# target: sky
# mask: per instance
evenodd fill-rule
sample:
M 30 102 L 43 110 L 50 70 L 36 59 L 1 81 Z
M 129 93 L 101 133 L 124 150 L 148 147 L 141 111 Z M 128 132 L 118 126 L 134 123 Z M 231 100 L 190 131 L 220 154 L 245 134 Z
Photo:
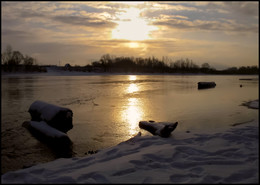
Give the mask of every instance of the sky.
M 259 57 L 259 1 L 238 1 L 234 2 L 228 1 L 155 1 L 69 1 L 1 1 L 1 36 L 2 40 L 1 49 L 2 54 L 9 44 L 12 49 L 36 58 L 38 65 L 62 65 L 68 64 L 84 66 L 100 59 L 102 55 L 107 54 L 117 57 L 155 57 L 159 59 L 166 57 L 171 61 L 188 58 L 198 65 L 209 63 L 211 67 L 218 69 L 224 69 L 228 67 L 233 67 L 258 65 Z

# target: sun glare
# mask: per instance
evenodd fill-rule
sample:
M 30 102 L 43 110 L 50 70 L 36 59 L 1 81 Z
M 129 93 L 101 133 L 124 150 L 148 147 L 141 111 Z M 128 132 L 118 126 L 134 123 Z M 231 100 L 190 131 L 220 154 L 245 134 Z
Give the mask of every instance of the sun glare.
M 130 75 L 129 78 L 130 81 L 134 81 L 138 78 L 134 75 Z
M 129 94 L 130 93 L 138 92 L 139 90 L 138 86 L 135 84 L 130 84 L 127 90 Z
M 131 48 L 136 48 L 140 47 L 139 43 L 135 42 L 132 42 L 128 43 L 128 46 Z
M 143 18 L 140 15 L 141 12 L 140 9 L 131 7 L 127 9 L 119 15 L 119 21 L 117 21 L 117 27 L 113 30 L 112 31 L 111 35 L 113 39 L 125 39 L 131 41 L 138 41 L 150 39 L 150 32 L 157 29 L 157 27 L 148 24 L 148 22 Z M 137 42 L 133 42 L 129 44 L 129 47 L 135 48 L 139 46 Z
M 138 106 L 140 103 L 137 98 L 129 98 L 128 101 L 128 107 L 124 113 L 123 117 L 126 119 L 127 119 L 129 126 L 129 132 L 131 135 L 136 134 L 136 130 L 138 129 L 138 123 L 141 119 L 143 115 L 143 113 L 139 106 Z
M 128 93 L 132 93 L 137 92 L 139 91 L 139 87 L 134 83 L 132 83 L 128 86 L 127 91 Z M 134 75 L 130 75 L 129 78 L 130 81 L 133 82 L 138 78 Z

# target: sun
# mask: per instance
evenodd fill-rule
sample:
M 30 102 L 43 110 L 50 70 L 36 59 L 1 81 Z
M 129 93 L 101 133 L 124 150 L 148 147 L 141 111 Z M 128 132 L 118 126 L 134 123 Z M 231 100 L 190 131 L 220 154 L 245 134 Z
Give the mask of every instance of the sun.
M 132 48 L 136 48 L 140 47 L 140 44 L 137 42 L 129 42 L 131 43 L 127 43 L 128 47 Z
M 116 22 L 118 24 L 116 28 L 112 30 L 111 37 L 114 39 L 123 39 L 131 41 L 140 41 L 144 40 L 151 39 L 150 34 L 150 32 L 155 30 L 158 28 L 156 27 L 148 24 L 147 20 L 146 20 L 140 16 L 141 10 L 137 8 L 132 7 L 127 9 L 118 16 L 120 20 Z M 131 44 L 130 47 L 137 47 L 136 42 L 135 44 Z

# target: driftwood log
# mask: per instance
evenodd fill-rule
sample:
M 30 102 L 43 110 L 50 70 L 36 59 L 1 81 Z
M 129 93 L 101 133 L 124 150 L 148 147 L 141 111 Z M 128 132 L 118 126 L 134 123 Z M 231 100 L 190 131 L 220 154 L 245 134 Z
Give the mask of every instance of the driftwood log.
M 148 131 L 154 135 L 158 135 L 162 137 L 168 137 L 170 136 L 172 131 L 177 127 L 178 123 L 179 122 L 171 123 L 163 122 L 147 121 L 140 121 L 139 123 L 139 127 Z
M 73 128 L 72 119 L 73 114 L 71 109 L 58 106 L 41 101 L 34 101 L 36 102 L 32 103 L 28 111 L 30 113 L 31 117 L 31 121 L 38 121 L 36 122 L 43 121 L 45 122 L 52 127 L 57 129 L 65 133 L 71 129 Z
M 212 88 L 214 88 L 216 85 L 216 83 L 214 82 L 198 82 L 198 89 Z
M 34 137 L 40 141 L 46 144 L 50 147 L 56 156 L 57 157 L 72 157 L 73 155 L 73 144 L 69 137 L 66 133 L 60 131 L 52 127 L 45 122 L 43 121 L 38 122 L 34 121 L 27 121 L 23 122 L 22 126 L 28 129 L 32 135 Z
M 71 143 L 71 141 L 67 134 L 56 129 L 48 125 L 46 122 L 42 121 L 38 122 L 34 121 L 25 121 L 23 124 L 23 126 L 31 131 L 33 135 L 34 135 L 48 142 L 54 142 L 58 144 L 62 144 L 67 145 Z

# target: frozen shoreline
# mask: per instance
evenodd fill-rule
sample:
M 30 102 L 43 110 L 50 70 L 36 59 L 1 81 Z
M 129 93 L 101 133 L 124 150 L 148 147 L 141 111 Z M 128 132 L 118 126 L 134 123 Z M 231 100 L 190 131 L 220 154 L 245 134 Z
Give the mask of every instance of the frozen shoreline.
M 221 183 L 259 183 L 259 168 L 258 164 L 259 160 L 259 137 L 258 120 L 254 120 L 249 123 L 232 127 L 224 132 L 216 131 L 215 133 L 203 134 L 191 134 L 188 138 L 178 139 L 174 138 L 174 135 L 178 135 L 178 129 L 172 133 L 173 137 L 167 138 L 162 138 L 158 136 L 144 136 L 138 135 L 113 147 L 102 150 L 95 154 L 86 157 L 62 158 L 43 164 L 39 164 L 35 166 L 28 168 L 6 173 L 1 176 L 2 183 L 212 183 L 216 184 Z
M 47 67 L 47 72 L 27 72 L 29 73 L 24 72 L 10 73 L 6 72 L 2 72 L 2 76 L 12 77 L 19 76 L 87 76 L 106 75 L 192 75 L 190 76 L 196 75 L 194 76 L 205 75 L 207 76 L 212 75 L 222 75 L 224 74 L 213 74 L 195 73 L 132 73 L 114 72 L 84 72 L 70 71 L 66 71 L 58 69 L 56 69 L 52 67 Z M 255 74 L 249 75 L 243 75 L 235 74 L 233 75 L 246 76 L 256 76 Z M 224 75 L 229 75 L 230 74 L 226 74 Z

